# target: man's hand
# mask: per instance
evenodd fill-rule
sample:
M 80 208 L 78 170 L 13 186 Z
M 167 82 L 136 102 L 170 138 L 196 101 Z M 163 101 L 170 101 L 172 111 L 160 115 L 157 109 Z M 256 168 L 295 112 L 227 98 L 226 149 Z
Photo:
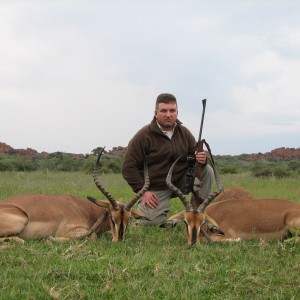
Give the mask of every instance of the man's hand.
M 147 205 L 151 208 L 153 209 L 158 207 L 158 200 L 155 193 L 150 191 L 146 191 L 141 198 L 142 203 L 145 209 Z
M 205 152 L 197 152 L 196 155 L 196 160 L 199 164 L 204 165 L 206 162 L 207 157 Z

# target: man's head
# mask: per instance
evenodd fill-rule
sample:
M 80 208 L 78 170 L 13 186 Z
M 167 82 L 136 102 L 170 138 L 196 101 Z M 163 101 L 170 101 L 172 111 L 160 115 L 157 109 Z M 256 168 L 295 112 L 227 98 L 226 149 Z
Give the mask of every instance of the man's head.
M 173 129 L 176 121 L 177 119 L 178 112 L 177 107 L 177 102 L 175 96 L 171 94 L 165 93 L 158 95 L 156 102 L 155 111 L 155 116 L 157 120 L 157 121 L 162 128 L 164 130 L 169 131 Z
M 177 101 L 175 96 L 171 94 L 167 93 L 163 93 L 159 95 L 158 96 L 156 102 L 155 110 L 156 110 L 158 109 L 158 105 L 161 103 L 165 103 L 166 104 L 171 103 L 175 103 L 177 107 Z

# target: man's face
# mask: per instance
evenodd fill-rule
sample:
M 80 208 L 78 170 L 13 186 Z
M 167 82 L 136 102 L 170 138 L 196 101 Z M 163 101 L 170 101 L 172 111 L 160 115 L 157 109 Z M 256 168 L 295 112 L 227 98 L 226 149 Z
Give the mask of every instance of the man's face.
M 162 128 L 162 129 L 167 131 L 172 130 L 174 126 L 177 119 L 178 112 L 176 103 L 172 102 L 168 103 L 159 103 L 156 112 L 155 110 L 155 114 L 157 121 Z

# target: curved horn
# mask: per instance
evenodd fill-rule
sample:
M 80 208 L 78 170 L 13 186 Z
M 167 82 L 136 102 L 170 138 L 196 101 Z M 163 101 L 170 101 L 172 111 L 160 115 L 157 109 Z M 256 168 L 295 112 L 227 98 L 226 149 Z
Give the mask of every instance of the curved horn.
M 172 173 L 176 163 L 177 163 L 181 156 L 179 156 L 172 165 L 169 171 L 166 179 L 166 183 L 169 188 L 175 193 L 175 195 L 179 197 L 183 204 L 186 210 L 187 211 L 191 211 L 192 209 L 191 205 L 187 200 L 183 193 L 182 193 L 180 189 L 173 185 L 171 181 Z
M 125 208 L 129 211 L 132 207 L 146 191 L 149 189 L 150 183 L 148 168 L 146 157 L 145 155 L 144 162 L 144 185 L 141 190 L 137 193 L 136 194 L 126 206 Z
M 199 207 L 197 210 L 201 212 L 204 212 L 206 208 L 211 202 L 214 198 L 218 196 L 224 189 L 219 175 L 215 167 L 214 163 L 211 162 L 211 165 L 213 169 L 214 174 L 218 189 L 213 193 L 208 196 Z
M 99 154 L 94 168 L 93 174 L 93 178 L 95 183 L 98 188 L 104 195 L 109 201 L 113 207 L 113 209 L 117 210 L 119 207 L 116 200 L 115 200 L 109 192 L 105 190 L 105 189 L 101 184 L 99 180 L 99 168 L 100 164 L 99 163 L 100 159 L 105 147 L 104 147 Z

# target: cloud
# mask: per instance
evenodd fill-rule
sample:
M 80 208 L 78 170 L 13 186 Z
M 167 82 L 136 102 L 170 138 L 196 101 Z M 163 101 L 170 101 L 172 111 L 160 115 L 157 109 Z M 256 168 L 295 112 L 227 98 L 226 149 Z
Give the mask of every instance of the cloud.
M 237 151 L 246 152 L 252 150 L 258 152 L 271 151 L 269 147 L 277 145 L 284 146 L 289 136 L 289 145 L 298 146 L 300 112 L 298 80 L 299 76 L 300 20 L 296 9 L 297 5 L 290 1 L 271 3 L 264 1 L 228 2 L 188 1 L 144 2 L 128 1 L 122 2 L 94 1 L 93 5 L 83 1 L 39 2 L 1 2 L 0 34 L 1 38 L 0 59 L 0 102 L 1 108 L 0 139 L 16 148 L 31 147 L 41 151 L 59 151 L 88 153 L 97 146 L 126 146 L 129 140 L 138 129 L 151 121 L 153 115 L 155 98 L 161 92 L 175 93 L 179 103 L 179 118 L 198 137 L 201 114 L 201 99 L 208 98 L 204 129 L 205 138 L 215 145 L 218 153 L 229 154 Z
M 280 114 L 284 117 L 288 115 L 295 116 L 300 115 L 300 109 L 298 97 L 300 90 L 300 86 L 298 83 L 298 79 L 300 75 L 300 59 L 297 59 L 281 57 L 276 53 L 269 51 L 267 51 L 253 57 L 243 64 L 242 73 L 244 76 L 250 79 L 250 85 L 248 80 L 246 85 L 235 86 L 233 90 L 233 99 L 236 106 L 241 107 L 249 113 L 255 114 L 262 112 L 268 115 L 276 114 L 276 116 Z

